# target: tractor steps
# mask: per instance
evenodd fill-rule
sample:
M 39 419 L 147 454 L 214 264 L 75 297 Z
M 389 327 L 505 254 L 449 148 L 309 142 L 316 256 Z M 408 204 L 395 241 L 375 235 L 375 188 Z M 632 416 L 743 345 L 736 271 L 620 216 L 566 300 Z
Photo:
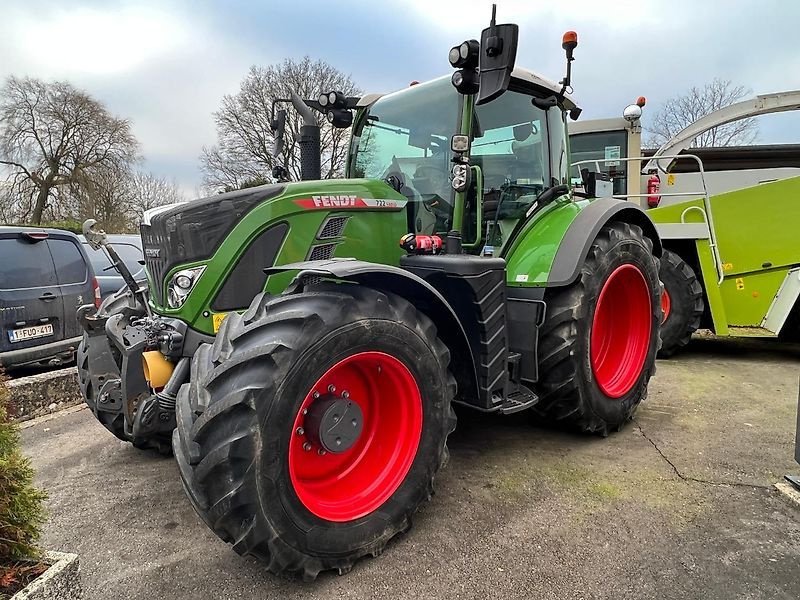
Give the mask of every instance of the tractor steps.
M 508 395 L 502 403 L 499 412 L 505 415 L 516 413 L 529 408 L 535 405 L 539 401 L 539 397 L 533 392 L 526 388 L 522 388 Z

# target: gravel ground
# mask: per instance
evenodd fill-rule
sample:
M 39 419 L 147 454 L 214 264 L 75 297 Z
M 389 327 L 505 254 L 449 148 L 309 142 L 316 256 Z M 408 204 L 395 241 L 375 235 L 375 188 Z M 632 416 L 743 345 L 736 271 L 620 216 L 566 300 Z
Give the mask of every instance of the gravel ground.
M 202 524 L 183 495 L 174 461 L 143 454 L 115 440 L 83 409 L 24 429 L 24 447 L 38 469 L 37 482 L 48 490 L 50 517 L 43 539 L 46 548 L 79 553 L 87 598 L 365 598 L 698 598 L 797 598 L 800 587 L 800 510 L 772 488 L 784 473 L 800 473 L 793 454 L 800 349 L 768 343 L 696 340 L 689 352 L 660 364 L 648 398 L 629 427 L 603 440 L 532 427 L 524 416 L 487 418 L 461 412 L 459 427 L 451 438 L 451 461 L 437 479 L 437 496 L 418 513 L 413 529 L 393 543 L 380 558 L 361 561 L 348 576 L 324 574 L 312 584 L 285 581 L 269 575 L 257 562 L 237 556 Z

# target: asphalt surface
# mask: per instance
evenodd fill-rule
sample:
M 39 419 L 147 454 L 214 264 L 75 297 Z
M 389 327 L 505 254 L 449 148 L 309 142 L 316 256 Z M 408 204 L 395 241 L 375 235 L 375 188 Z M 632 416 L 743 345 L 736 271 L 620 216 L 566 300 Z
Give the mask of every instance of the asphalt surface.
M 174 461 L 145 455 L 112 438 L 85 409 L 24 429 L 24 448 L 36 465 L 38 483 L 49 491 L 50 519 L 44 533 L 44 547 L 80 554 L 86 598 L 303 598 L 656 598 L 797 598 L 800 587 L 800 510 L 771 487 L 787 472 L 800 473 L 793 456 L 800 350 L 769 344 L 698 340 L 690 352 L 660 364 L 648 398 L 629 427 L 605 439 L 584 437 L 532 427 L 523 416 L 487 419 L 461 414 L 460 426 L 451 438 L 451 461 L 437 479 L 437 495 L 417 514 L 412 531 L 393 542 L 381 557 L 362 561 L 348 575 L 323 574 L 311 585 L 271 577 L 255 560 L 240 557 L 206 529 L 184 497 Z

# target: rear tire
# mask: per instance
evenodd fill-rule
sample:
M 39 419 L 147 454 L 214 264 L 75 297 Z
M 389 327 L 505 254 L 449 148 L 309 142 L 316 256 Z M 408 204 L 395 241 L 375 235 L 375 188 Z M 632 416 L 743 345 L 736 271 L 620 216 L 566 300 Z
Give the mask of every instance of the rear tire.
M 447 458 L 446 438 L 456 425 L 451 403 L 457 386 L 448 371 L 449 349 L 437 338 L 435 325 L 404 299 L 361 286 L 323 283 L 306 292 L 275 297 L 259 295 L 243 315 L 231 314 L 225 319 L 213 345 L 202 345 L 193 357 L 190 383 L 183 385 L 177 400 L 177 428 L 173 435 L 173 445 L 185 491 L 199 516 L 221 539 L 233 545 L 235 552 L 263 560 L 272 573 L 313 580 L 321 570 L 348 571 L 360 556 L 377 556 L 393 536 L 409 529 L 413 512 L 433 493 L 432 480 Z M 316 403 L 338 401 L 346 397 L 361 408 L 360 426 L 366 431 L 346 450 L 321 453 L 324 428 L 313 426 Z
M 659 358 L 667 358 L 688 344 L 693 333 L 699 328 L 704 309 L 703 290 L 693 269 L 677 254 L 665 249 L 660 261 L 659 275 L 664 287 L 662 306 L 664 314 L 664 321 L 661 326 L 662 347 L 659 352 Z
M 534 414 L 549 421 L 585 432 L 606 435 L 612 430 L 619 430 L 631 417 L 639 403 L 646 397 L 648 383 L 655 371 L 655 356 L 658 349 L 661 312 L 657 261 L 652 254 L 652 243 L 637 225 L 615 222 L 603 227 L 591 247 L 581 270 L 580 278 L 569 287 L 548 289 L 546 293 L 547 316 L 540 332 L 539 349 L 539 402 L 532 409 Z

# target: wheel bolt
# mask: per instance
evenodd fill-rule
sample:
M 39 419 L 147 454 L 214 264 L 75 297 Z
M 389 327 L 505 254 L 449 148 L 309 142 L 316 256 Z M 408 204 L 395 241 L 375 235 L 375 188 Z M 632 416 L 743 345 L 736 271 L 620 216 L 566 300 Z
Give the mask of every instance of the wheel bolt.
M 353 427 L 357 427 L 358 424 L 356 419 L 353 419 L 351 422 L 351 423 Z
M 333 418 L 334 423 L 338 423 L 340 419 L 339 415 L 334 415 Z
M 307 442 L 303 444 L 303 446 L 304 451 L 310 451 L 312 447 L 311 443 Z
M 342 444 L 341 438 L 337 437 L 335 441 L 336 445 L 339 446 Z
M 317 452 L 319 456 L 322 456 L 326 454 L 326 451 L 324 449 L 320 448 Z
M 330 393 L 334 393 L 336 390 L 335 386 L 332 384 L 331 383 L 328 387 L 328 392 Z
M 307 415 L 308 411 L 307 409 L 303 409 L 302 413 L 303 415 Z
M 299 437 L 300 436 L 304 435 L 304 430 L 301 426 L 296 429 L 296 433 Z
M 346 390 L 345 389 L 342 393 L 342 397 L 345 399 L 348 399 L 350 396 L 349 392 Z
M 320 396 L 319 392 L 315 391 L 314 391 L 312 395 L 312 396 L 314 399 L 318 399 Z

